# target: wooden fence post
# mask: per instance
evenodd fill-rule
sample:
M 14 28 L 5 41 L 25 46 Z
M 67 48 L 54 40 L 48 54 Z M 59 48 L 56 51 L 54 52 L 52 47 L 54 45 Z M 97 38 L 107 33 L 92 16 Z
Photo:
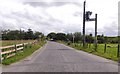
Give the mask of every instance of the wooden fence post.
M 23 44 L 23 51 L 24 49 L 24 42 Z
M 88 47 L 88 42 L 87 44 L 87 49 Z
M 106 53 L 106 42 L 104 48 L 104 53 Z
M 91 42 L 89 45 L 89 48 L 91 48 Z
M 15 52 L 17 55 L 17 47 L 15 43 Z
M 119 50 L 120 52 L 119 47 L 119 43 L 118 46 L 117 57 L 119 57 Z
M 32 43 L 31 43 L 28 44 L 30 49 L 32 47 Z
M 0 65 L 2 63 L 2 55 L 0 54 Z M 1 53 L 1 51 L 0 52 Z M 1 50 L 1 49 L 0 49 Z

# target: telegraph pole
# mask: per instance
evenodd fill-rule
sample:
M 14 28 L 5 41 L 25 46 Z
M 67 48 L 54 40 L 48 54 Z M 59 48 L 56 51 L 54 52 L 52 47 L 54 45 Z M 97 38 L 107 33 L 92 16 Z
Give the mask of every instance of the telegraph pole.
M 83 47 L 85 47 L 85 13 L 86 1 L 84 1 L 84 5 L 83 8 L 84 6 L 83 11 Z
M 93 14 L 92 13 L 91 11 L 86 11 L 85 9 L 86 5 L 86 1 L 84 1 L 83 16 L 83 46 L 84 48 L 86 43 L 85 40 L 86 42 L 85 37 L 85 22 L 88 21 L 95 21 L 95 39 L 94 40 L 95 50 L 96 52 L 97 46 L 97 14 L 95 14 L 95 18 L 91 18 L 89 17 Z
M 73 46 L 75 42 L 75 40 L 74 42 L 75 38 L 74 33 L 73 35 Z
M 95 52 L 97 48 L 97 14 L 95 14 Z

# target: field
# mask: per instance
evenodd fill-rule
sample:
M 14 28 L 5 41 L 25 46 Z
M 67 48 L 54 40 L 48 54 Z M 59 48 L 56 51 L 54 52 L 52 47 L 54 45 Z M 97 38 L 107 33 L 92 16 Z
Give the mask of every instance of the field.
M 17 44 L 29 42 L 33 42 L 35 40 L 4 40 L 0 41 L 0 46 L 5 46 Z
M 105 44 L 98 44 L 97 51 L 94 50 L 94 45 L 92 44 L 88 44 L 84 49 L 82 45 L 83 44 L 77 43 L 72 44 L 74 43 L 67 44 L 69 43 L 61 42 L 63 43 L 78 50 L 80 50 L 90 53 L 103 57 L 111 60 L 118 61 L 118 44 L 106 44 L 106 50 L 105 48 Z

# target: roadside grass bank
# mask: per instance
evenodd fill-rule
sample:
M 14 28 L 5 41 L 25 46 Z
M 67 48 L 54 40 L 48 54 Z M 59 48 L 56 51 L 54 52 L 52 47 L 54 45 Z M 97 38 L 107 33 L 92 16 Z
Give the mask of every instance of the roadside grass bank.
M 98 44 L 97 51 L 93 50 L 95 49 L 94 44 L 86 44 L 88 45 L 84 48 L 82 45 L 82 43 L 71 43 L 60 41 L 58 41 L 58 42 L 66 45 L 76 49 L 79 50 L 81 50 L 89 53 L 103 57 L 107 59 L 108 59 L 118 62 L 119 58 L 117 55 L 118 55 L 118 47 L 117 49 L 118 44 L 107 44 L 106 46 L 106 50 L 105 48 L 105 44 Z
M 23 59 L 28 56 L 29 56 L 34 52 L 44 45 L 46 42 L 47 41 L 39 41 L 38 43 L 31 45 L 29 45 L 25 46 L 23 51 L 19 52 L 16 52 L 18 53 L 14 56 L 10 58 L 6 59 L 2 61 L 2 65 L 9 65 L 16 62 L 21 60 L 22 59 Z

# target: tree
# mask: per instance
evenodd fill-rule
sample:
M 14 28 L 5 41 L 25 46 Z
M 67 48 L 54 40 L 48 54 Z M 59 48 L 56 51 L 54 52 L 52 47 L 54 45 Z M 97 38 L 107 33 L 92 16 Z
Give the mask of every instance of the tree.
M 68 33 L 66 37 L 67 37 L 67 41 L 71 41 L 72 43 L 73 38 L 73 34 L 72 33 Z
M 7 32 L 6 36 L 7 38 L 7 40 L 15 40 L 16 39 L 17 40 L 21 38 L 19 38 L 19 34 L 20 34 L 18 30 L 13 30 L 15 31 L 11 31 Z
M 67 39 L 72 42 L 73 40 L 73 35 L 74 37 L 74 42 L 81 42 L 82 41 L 82 37 L 81 32 L 76 32 L 74 33 L 68 33 L 67 35 Z
M 119 42 L 119 38 L 117 37 L 107 37 L 106 35 L 105 40 L 108 40 L 105 42 L 110 43 L 118 43 Z
M 82 41 L 82 37 L 81 32 L 76 32 L 74 33 L 75 39 L 74 37 L 75 42 L 77 42 Z
M 86 35 L 86 42 L 89 43 L 93 43 L 94 41 L 94 37 L 93 39 L 92 34 L 88 35 Z
M 32 29 L 28 29 L 27 33 L 26 34 L 26 39 L 33 39 L 34 37 L 34 35 Z
M 56 38 L 54 39 L 58 40 L 67 41 L 67 35 L 64 33 L 57 33 L 56 36 Z
M 104 43 L 105 41 L 103 33 L 102 35 L 98 35 L 97 37 L 98 43 Z
M 48 34 L 47 37 L 47 38 L 52 39 L 54 39 L 55 41 L 56 37 L 56 33 L 52 32 Z
M 5 30 L 1 31 L 2 33 L 1 32 L 2 36 L 2 40 L 22 40 L 20 39 L 24 40 L 33 39 L 37 39 L 40 34 L 42 38 L 43 36 L 44 38 L 44 34 L 40 33 L 42 32 L 37 32 L 33 33 L 32 29 L 28 29 L 28 31 L 26 32 L 23 30 L 24 31 L 20 30 Z
M 34 39 L 37 39 L 43 36 L 44 35 L 40 32 L 35 32 L 34 35 Z

